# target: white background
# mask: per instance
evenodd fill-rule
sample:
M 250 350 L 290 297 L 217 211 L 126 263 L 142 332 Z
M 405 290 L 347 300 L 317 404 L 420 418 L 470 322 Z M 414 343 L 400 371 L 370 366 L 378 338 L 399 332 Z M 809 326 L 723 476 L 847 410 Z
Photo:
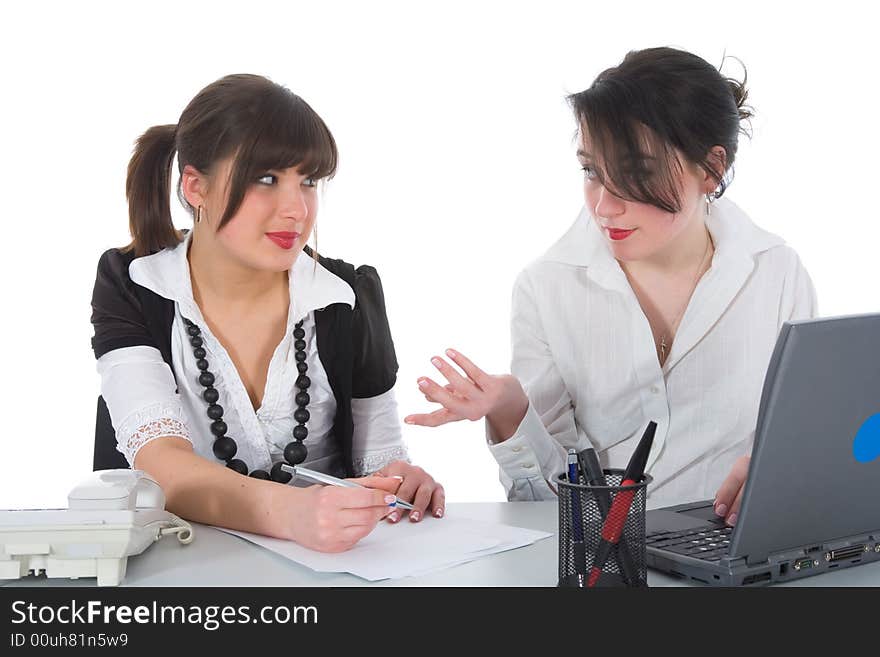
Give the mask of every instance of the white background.
M 742 141 L 735 182 L 727 193 L 764 227 L 783 236 L 799 252 L 816 285 L 822 315 L 880 311 L 875 260 L 880 232 L 874 196 L 877 188 L 876 15 L 866 15 L 868 3 L 664 2 L 595 3 L 583 0 L 570 3 L 411 2 L 38 3 L 35 9 L 5 8 L 0 18 L 2 241 L 2 443 L 0 447 L 0 508 L 64 505 L 67 488 L 91 469 L 97 377 L 90 345 L 90 298 L 98 256 L 107 248 L 128 243 L 124 179 L 133 141 L 151 125 L 176 122 L 184 106 L 203 86 L 228 73 L 262 73 L 304 97 L 328 123 L 341 149 L 339 174 L 326 190 L 318 222 L 321 253 L 379 267 L 401 367 L 397 389 L 402 415 L 429 408 L 414 384 L 418 375 L 434 373 L 428 358 L 452 345 L 494 373 L 507 371 L 509 363 L 508 303 L 515 274 L 565 232 L 581 207 L 581 177 L 574 154 L 575 125 L 563 97 L 588 86 L 599 71 L 618 63 L 628 50 L 663 44 L 689 49 L 718 65 L 726 51 L 747 65 L 751 101 L 757 111 L 752 142 Z M 479 423 L 463 422 L 436 430 L 404 426 L 412 457 L 446 485 L 449 502 L 505 499 Z M 741 76 L 739 64 L 729 60 L 723 72 Z M 174 202 L 178 227 L 191 222 Z

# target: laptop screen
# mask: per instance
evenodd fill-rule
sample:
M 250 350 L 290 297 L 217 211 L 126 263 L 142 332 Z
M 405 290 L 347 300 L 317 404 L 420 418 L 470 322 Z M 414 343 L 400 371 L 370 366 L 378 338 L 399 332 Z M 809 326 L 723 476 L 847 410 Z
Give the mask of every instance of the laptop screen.
M 868 461 L 856 457 L 854 442 L 864 424 L 880 412 L 880 314 L 790 322 L 783 326 L 765 379 L 751 463 L 739 519 L 731 539 L 731 556 L 746 556 L 749 562 L 765 560 L 769 554 L 850 536 L 880 530 L 880 458 Z

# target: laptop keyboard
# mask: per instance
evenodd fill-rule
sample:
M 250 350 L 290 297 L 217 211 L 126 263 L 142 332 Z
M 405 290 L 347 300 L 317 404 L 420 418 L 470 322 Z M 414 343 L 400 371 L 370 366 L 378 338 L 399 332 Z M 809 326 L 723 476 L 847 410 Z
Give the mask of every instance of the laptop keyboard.
M 733 527 L 713 525 L 675 532 L 667 531 L 655 532 L 648 535 L 646 539 L 646 545 L 676 553 L 710 561 L 718 561 L 728 553 L 730 538 Z

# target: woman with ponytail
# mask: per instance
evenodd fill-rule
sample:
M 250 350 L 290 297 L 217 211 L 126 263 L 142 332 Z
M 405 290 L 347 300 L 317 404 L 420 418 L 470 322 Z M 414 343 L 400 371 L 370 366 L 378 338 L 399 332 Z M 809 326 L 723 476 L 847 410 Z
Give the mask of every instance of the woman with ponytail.
M 566 449 L 594 447 L 603 466 L 624 469 L 649 420 L 658 424 L 648 466 L 653 480 L 648 499 L 652 507 L 715 498 L 714 513 L 734 525 L 746 477 L 764 376 L 782 322 L 816 315 L 815 289 L 797 254 L 778 237 L 759 228 L 737 205 L 722 197 L 731 181 L 739 134 L 750 117 L 745 83 L 723 77 L 716 68 L 694 54 L 665 47 L 630 52 L 619 65 L 602 72 L 588 89 L 569 97 L 578 125 L 577 156 L 584 173 L 585 206 L 568 232 L 546 253 L 520 273 L 512 298 L 512 375 L 489 376 L 459 352 L 445 352 L 463 373 L 438 356 L 431 361 L 449 383 L 445 386 L 423 376 L 418 384 L 428 400 L 443 406 L 432 413 L 407 416 L 407 422 L 431 427 L 462 419 L 486 418 L 488 445 L 500 465 L 501 479 L 511 500 L 551 498 L 555 493 L 553 476 L 565 471 Z
M 441 518 L 445 505 L 443 488 L 421 469 L 409 464 L 402 439 L 393 390 L 398 368 L 377 270 L 324 257 L 305 245 L 315 226 L 319 183 L 335 174 L 338 153 L 332 133 L 307 103 L 284 87 L 256 75 L 229 75 L 204 88 L 186 107 L 177 124 L 151 127 L 138 140 L 129 165 L 126 186 L 132 242 L 127 247 L 106 251 L 100 259 L 92 302 L 93 346 L 101 379 L 95 446 L 95 469 L 132 466 L 152 474 L 165 491 L 168 510 L 193 521 L 289 539 L 322 552 L 348 549 L 384 519 L 396 523 L 402 516 L 396 500 L 413 503 L 409 518 L 417 523 L 428 513 Z M 293 485 L 284 464 L 303 466 L 340 477 L 356 477 L 365 489 Z M 178 231 L 172 223 L 170 201 L 175 153 L 180 176 L 176 194 L 195 219 L 192 231 Z

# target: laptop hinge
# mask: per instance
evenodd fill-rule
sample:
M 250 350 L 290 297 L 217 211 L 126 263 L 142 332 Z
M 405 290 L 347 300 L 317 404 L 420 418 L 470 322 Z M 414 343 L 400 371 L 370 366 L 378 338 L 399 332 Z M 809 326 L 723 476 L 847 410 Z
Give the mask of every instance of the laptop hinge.
M 745 559 L 740 557 L 721 557 L 719 564 L 726 568 L 733 568 L 739 566 L 746 566 Z
M 761 564 L 769 564 L 769 555 L 747 555 L 744 560 L 747 566 L 753 566 Z

